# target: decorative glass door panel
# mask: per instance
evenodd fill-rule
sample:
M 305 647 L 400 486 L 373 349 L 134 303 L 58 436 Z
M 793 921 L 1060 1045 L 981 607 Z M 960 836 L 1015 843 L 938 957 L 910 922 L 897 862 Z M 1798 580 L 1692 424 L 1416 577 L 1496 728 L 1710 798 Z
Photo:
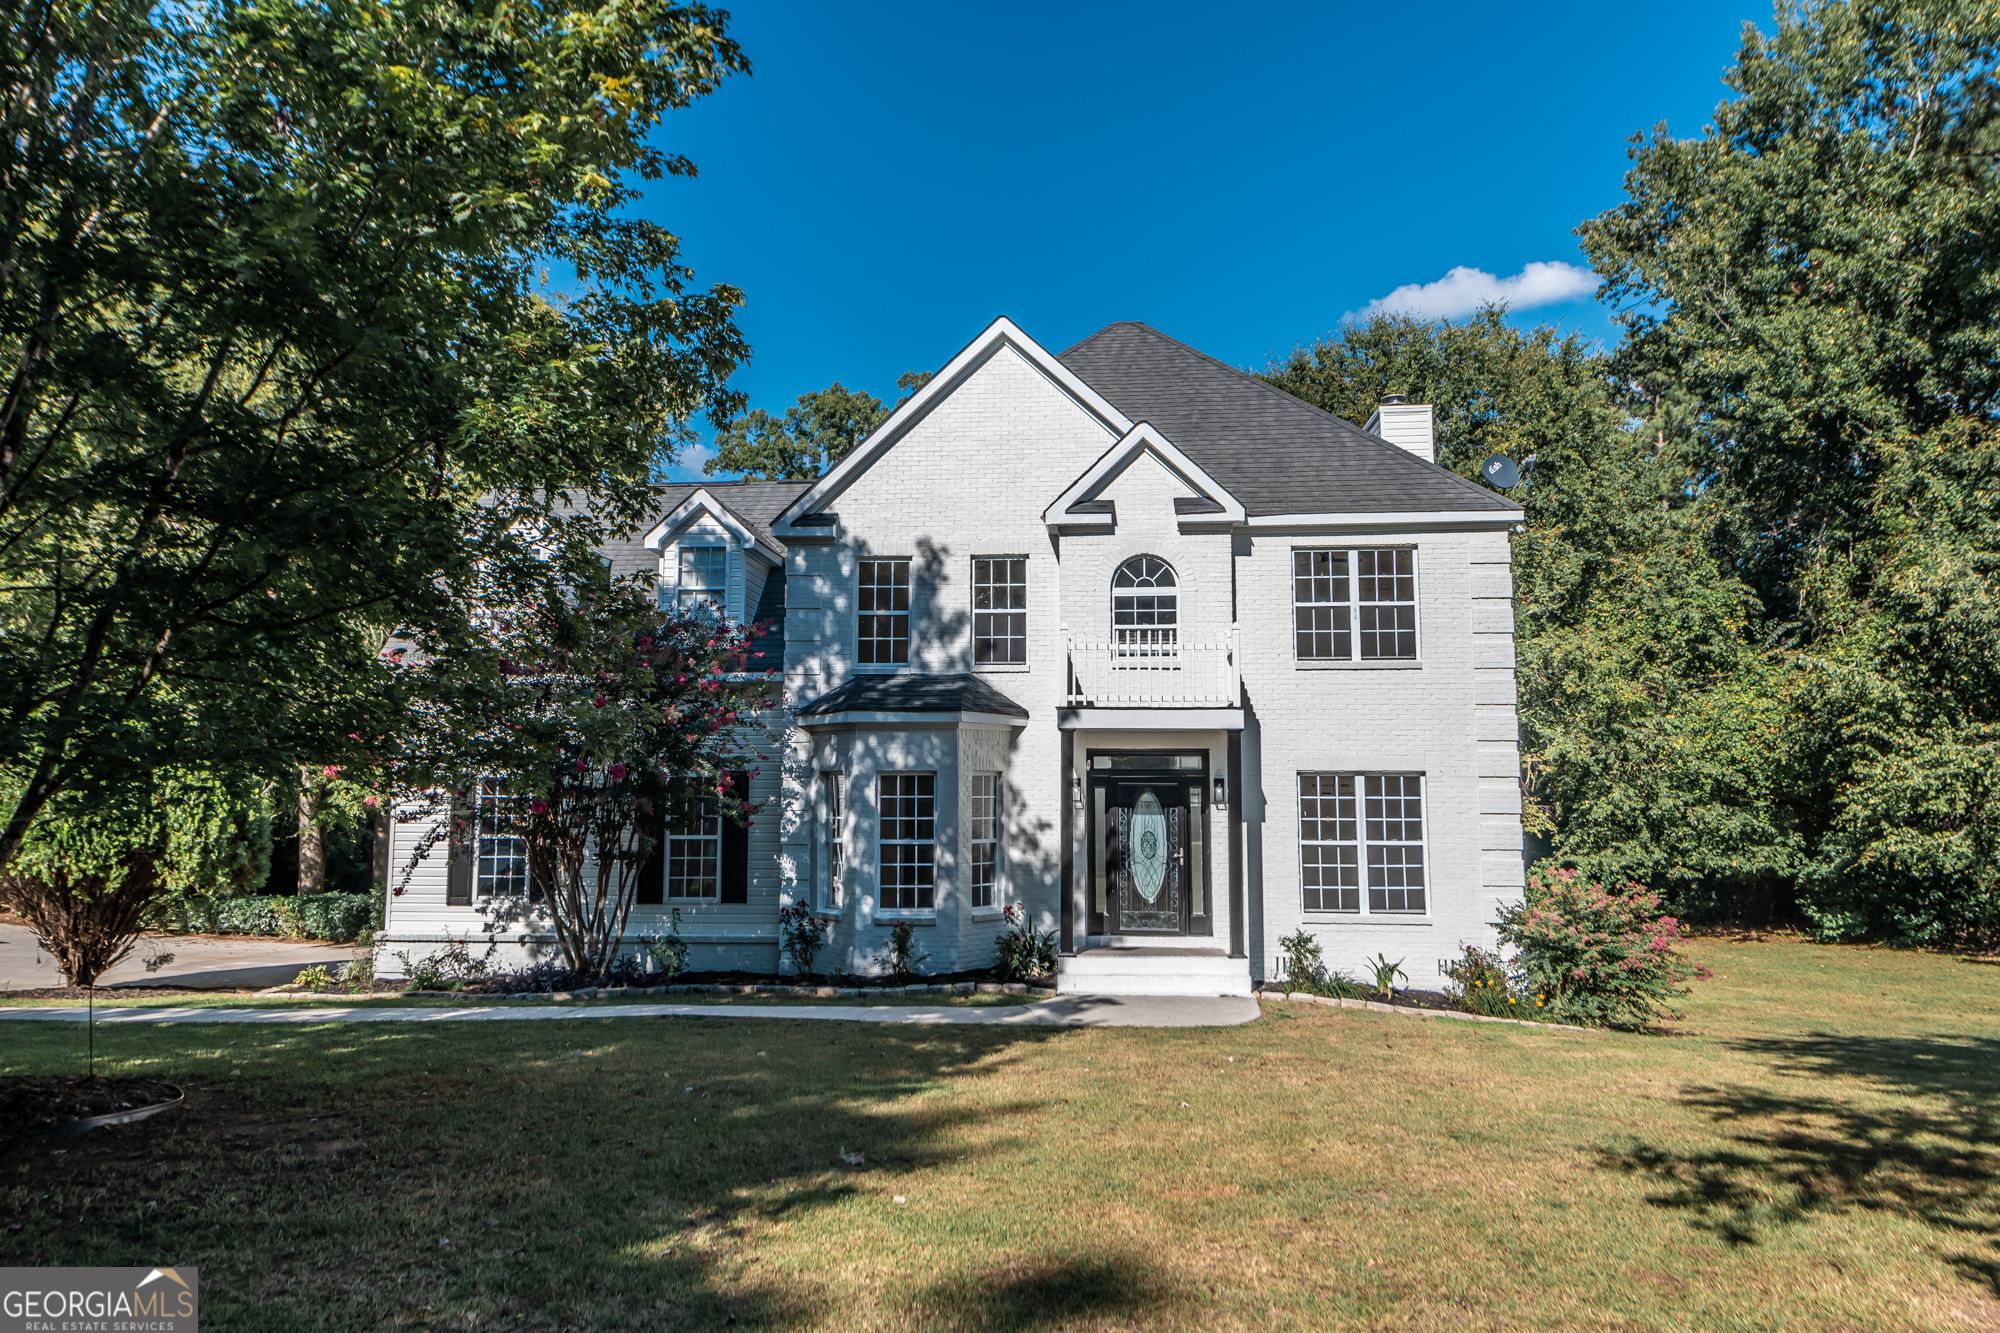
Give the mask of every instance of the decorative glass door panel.
M 1113 934 L 1186 934 L 1188 929 L 1189 813 L 1188 784 L 1180 781 L 1116 782 L 1108 784 L 1104 853 L 1110 929 Z

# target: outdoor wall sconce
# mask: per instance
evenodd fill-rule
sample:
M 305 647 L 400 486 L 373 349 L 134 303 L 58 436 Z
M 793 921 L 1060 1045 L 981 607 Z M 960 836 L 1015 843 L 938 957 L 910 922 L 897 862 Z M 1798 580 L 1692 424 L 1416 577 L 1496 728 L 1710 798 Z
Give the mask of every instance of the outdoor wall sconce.
M 1224 810 L 1228 808 L 1226 781 L 1223 775 L 1218 774 L 1213 777 L 1212 804 L 1215 809 Z
M 1074 806 L 1078 809 L 1082 809 L 1084 804 L 1083 786 L 1080 775 L 1072 774 L 1072 797 Z

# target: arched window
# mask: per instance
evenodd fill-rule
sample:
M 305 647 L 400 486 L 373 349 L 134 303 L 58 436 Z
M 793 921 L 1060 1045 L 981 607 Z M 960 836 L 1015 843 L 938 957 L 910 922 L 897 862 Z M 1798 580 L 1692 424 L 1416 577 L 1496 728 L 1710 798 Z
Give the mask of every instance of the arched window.
M 1177 656 L 1178 600 L 1176 576 L 1171 566 L 1153 556 L 1133 556 L 1118 567 L 1113 579 L 1113 620 L 1117 656 L 1121 657 L 1168 657 Z

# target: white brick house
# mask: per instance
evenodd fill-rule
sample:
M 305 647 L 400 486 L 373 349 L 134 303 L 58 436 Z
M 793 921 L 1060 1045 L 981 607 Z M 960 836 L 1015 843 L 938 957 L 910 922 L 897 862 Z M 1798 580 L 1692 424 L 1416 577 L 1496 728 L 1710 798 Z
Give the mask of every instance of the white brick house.
M 998 319 L 835 469 L 813 482 L 663 486 L 658 526 L 607 555 L 616 571 L 658 571 L 662 597 L 714 598 L 735 618 L 781 621 L 786 704 L 779 761 L 762 764 L 752 798 L 774 803 L 750 830 L 668 829 L 669 867 L 643 890 L 633 930 L 652 932 L 676 914 L 697 969 L 779 970 L 777 908 L 805 898 L 839 921 L 819 968 L 878 971 L 892 923 L 913 921 L 932 973 L 987 967 L 1008 904 L 1060 933 L 1065 991 L 1239 993 L 1277 972 L 1278 940 L 1302 926 L 1321 939 L 1328 965 L 1353 972 L 1384 953 L 1424 986 L 1463 943 L 1492 944 L 1494 912 L 1523 885 L 1508 532 L 1523 516 L 1508 499 L 1431 464 L 1430 408 L 1391 402 L 1360 430 L 1137 323 L 1113 324 L 1058 356 Z M 492 939 L 510 957 L 548 950 L 547 933 L 504 912 L 505 838 L 428 860 L 389 908 L 380 966 L 453 938 Z

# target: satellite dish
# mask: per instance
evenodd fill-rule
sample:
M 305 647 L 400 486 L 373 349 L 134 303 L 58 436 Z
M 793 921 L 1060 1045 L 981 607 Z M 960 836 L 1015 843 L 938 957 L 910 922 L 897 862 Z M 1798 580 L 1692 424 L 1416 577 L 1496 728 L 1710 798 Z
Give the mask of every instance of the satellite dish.
M 1482 477 L 1488 484 L 1502 490 L 1510 489 L 1520 484 L 1520 474 L 1516 463 L 1511 459 L 1503 455 L 1494 455 L 1485 460 L 1480 469 Z

